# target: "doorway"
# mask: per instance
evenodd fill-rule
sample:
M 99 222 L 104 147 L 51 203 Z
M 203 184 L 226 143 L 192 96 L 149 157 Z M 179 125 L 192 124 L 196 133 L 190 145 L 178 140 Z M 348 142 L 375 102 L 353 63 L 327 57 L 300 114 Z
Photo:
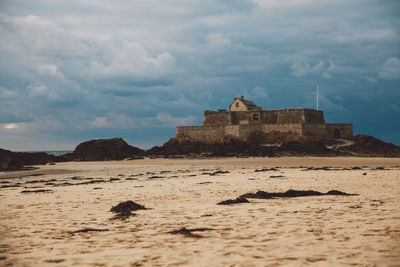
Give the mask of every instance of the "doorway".
M 340 139 L 341 137 L 341 130 L 337 128 L 335 130 L 334 128 L 333 137 L 336 139 Z

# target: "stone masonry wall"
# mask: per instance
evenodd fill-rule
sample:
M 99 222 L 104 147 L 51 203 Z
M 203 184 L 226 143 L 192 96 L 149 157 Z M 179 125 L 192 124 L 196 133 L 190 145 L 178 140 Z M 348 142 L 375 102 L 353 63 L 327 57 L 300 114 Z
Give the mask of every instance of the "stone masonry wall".
M 277 122 L 278 110 L 263 110 L 261 113 L 261 122 L 264 124 L 276 124 Z
M 223 126 L 210 127 L 200 126 L 180 126 L 176 127 L 177 132 L 177 136 L 188 137 L 193 140 L 208 143 L 216 142 L 224 138 L 225 134 L 225 127 Z
M 282 110 L 278 110 L 277 117 L 277 124 L 296 124 L 304 122 L 304 114 L 303 110 L 297 110 L 293 108 L 293 109 Z
M 302 127 L 303 135 L 308 136 L 310 136 L 320 138 L 326 138 L 328 137 L 328 133 L 326 128 L 326 124 L 303 124 Z
M 262 131 L 265 132 L 277 131 L 282 132 L 290 132 L 297 133 L 301 135 L 303 134 L 302 129 L 302 124 L 263 124 L 262 127 Z
M 328 137 L 335 138 L 342 138 L 347 139 L 353 137 L 353 124 L 349 123 L 327 123 L 326 126 L 328 134 Z M 335 136 L 335 131 L 337 135 L 338 132 L 340 136 Z
M 203 125 L 206 126 L 223 126 L 230 125 L 232 124 L 231 119 L 231 112 L 225 110 L 215 111 L 210 111 L 208 110 L 204 112 L 204 120 Z
M 308 109 L 304 109 L 304 119 L 305 117 L 304 123 L 319 124 L 324 124 L 325 122 L 324 118 L 323 111 L 314 110 Z
M 240 125 L 239 128 L 239 138 L 242 139 L 247 139 L 249 136 L 251 132 L 260 131 L 262 131 L 262 125 L 260 124 L 256 124 L 252 125 Z

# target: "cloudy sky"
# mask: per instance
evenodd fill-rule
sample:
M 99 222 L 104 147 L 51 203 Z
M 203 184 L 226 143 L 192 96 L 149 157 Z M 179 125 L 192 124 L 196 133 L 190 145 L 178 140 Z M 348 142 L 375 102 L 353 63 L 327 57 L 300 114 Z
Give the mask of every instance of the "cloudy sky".
M 0 147 L 13 150 L 71 150 L 80 142 L 96 138 L 123 137 L 129 144 L 145 148 L 160 145 L 175 135 L 175 125 L 201 125 L 204 110 L 228 108 L 234 97 L 243 95 L 265 109 L 298 107 L 315 108 L 315 87 L 320 85 L 320 109 L 324 110 L 326 122 L 354 122 L 354 134 L 363 133 L 400 145 L 400 2 L 387 0 L 200 0 L 132 0 L 105 1 L 97 0 L 0 0 Z

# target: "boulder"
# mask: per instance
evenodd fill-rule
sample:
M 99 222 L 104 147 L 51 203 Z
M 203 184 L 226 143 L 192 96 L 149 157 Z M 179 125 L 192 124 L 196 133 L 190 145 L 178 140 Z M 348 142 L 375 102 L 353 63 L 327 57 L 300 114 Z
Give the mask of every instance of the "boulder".
M 100 139 L 87 141 L 79 144 L 73 152 L 62 157 L 66 160 L 87 161 L 94 161 L 117 160 L 121 160 L 127 158 L 139 156 L 144 155 L 144 151 L 142 149 L 132 146 L 128 145 L 122 138 L 113 138 L 109 139 Z
M 54 161 L 55 157 L 44 152 L 31 152 L 33 153 L 25 152 L 13 152 L 9 150 L 0 149 L 0 171 L 16 170 L 20 170 L 24 168 L 24 165 L 36 165 L 45 164 Z

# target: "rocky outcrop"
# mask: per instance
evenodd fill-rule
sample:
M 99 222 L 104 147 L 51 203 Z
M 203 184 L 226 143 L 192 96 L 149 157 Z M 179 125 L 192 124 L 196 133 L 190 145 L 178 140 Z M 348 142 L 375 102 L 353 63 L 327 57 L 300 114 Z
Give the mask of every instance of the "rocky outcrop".
M 281 145 L 277 144 L 273 146 L 260 145 L 259 139 L 254 136 L 254 138 L 247 141 L 241 141 L 233 139 L 229 140 L 220 140 L 222 141 L 209 144 L 200 142 L 192 141 L 185 139 L 177 138 L 173 138 L 160 147 L 154 147 L 147 152 L 148 155 L 153 156 L 167 156 L 165 157 L 180 155 L 188 156 L 193 154 L 214 157 L 243 156 L 266 156 L 270 157 L 277 156 L 299 156 L 308 155 L 331 156 L 339 155 L 337 151 L 327 148 L 321 141 L 315 140 L 302 139 L 301 141 L 294 141 L 286 142 L 279 138 Z
M 393 144 L 386 143 L 371 136 L 363 135 L 357 135 L 352 140 L 332 139 L 326 140 L 306 137 L 293 133 L 271 132 L 269 133 L 255 132 L 249 136 L 248 140 L 243 141 L 233 138 L 228 138 L 212 143 L 206 143 L 194 141 L 187 138 L 177 137 L 171 139 L 160 147 L 154 147 L 147 151 L 147 155 L 152 156 L 173 157 L 178 155 L 183 156 L 207 156 L 211 157 L 250 156 L 266 156 L 270 157 L 277 156 L 361 156 L 384 157 L 400 157 L 400 147 Z
M 139 157 L 144 155 L 144 150 L 133 146 L 128 145 L 122 138 L 113 138 L 109 139 L 100 139 L 87 141 L 82 143 L 77 146 L 75 150 L 71 153 L 58 157 L 57 158 L 62 161 L 66 161 L 70 160 L 77 161 L 96 161 L 117 160 L 121 160 L 127 158 L 132 158 Z
M 289 155 L 304 155 L 327 156 L 333 156 L 338 155 L 339 152 L 328 148 L 324 145 L 324 143 L 318 140 L 308 140 L 304 142 L 294 141 L 284 143 L 279 147 L 279 151 L 282 153 L 289 153 Z
M 291 132 L 270 131 L 270 132 L 253 131 L 249 135 L 247 139 L 249 143 L 256 144 L 282 144 L 290 142 L 305 142 L 311 140 L 311 138 L 309 137 L 304 136 L 297 133 Z
M 266 147 L 261 147 L 257 145 L 253 145 L 246 142 L 234 140 L 221 140 L 221 142 L 211 143 L 210 144 L 178 138 L 171 138 L 170 140 L 160 147 L 156 146 L 147 151 L 148 156 L 163 156 L 167 157 L 171 156 L 182 155 L 186 156 L 193 155 L 199 155 L 213 157 L 224 157 L 245 155 L 249 156 L 274 156 L 273 149 Z
M 340 148 L 341 151 L 350 153 L 355 155 L 364 156 L 372 156 L 379 157 L 377 156 L 388 157 L 400 157 L 400 147 L 395 145 L 391 143 L 387 143 L 380 140 L 371 136 L 365 135 L 358 135 L 353 138 L 354 144 L 348 146 L 344 146 Z
M 359 156 L 386 157 L 400 157 L 400 147 L 393 144 L 387 143 L 368 135 L 358 135 L 353 138 L 349 145 L 341 140 L 318 140 L 289 133 L 272 132 L 270 133 L 255 133 L 246 141 L 241 141 L 234 138 L 227 138 L 214 143 L 205 143 L 193 141 L 186 138 L 174 137 L 160 147 L 156 146 L 147 151 L 141 149 L 127 144 L 122 138 L 102 139 L 86 141 L 78 145 L 75 150 L 71 153 L 57 157 L 43 152 L 32 153 L 24 152 L 13 152 L 8 150 L 0 149 L 0 171 L 15 170 L 23 169 L 27 165 L 32 165 L 45 164 L 51 162 L 76 161 L 98 161 L 130 159 L 138 159 L 144 156 L 157 157 L 174 157 L 181 156 L 186 157 L 190 156 L 197 157 L 241 157 L 256 156 L 260 157 L 287 156 Z
M 25 165 L 34 165 L 45 164 L 54 161 L 55 157 L 44 152 L 37 152 L 33 153 L 23 152 L 13 152 L 9 150 L 0 149 L 0 171 L 19 170 L 23 169 Z

